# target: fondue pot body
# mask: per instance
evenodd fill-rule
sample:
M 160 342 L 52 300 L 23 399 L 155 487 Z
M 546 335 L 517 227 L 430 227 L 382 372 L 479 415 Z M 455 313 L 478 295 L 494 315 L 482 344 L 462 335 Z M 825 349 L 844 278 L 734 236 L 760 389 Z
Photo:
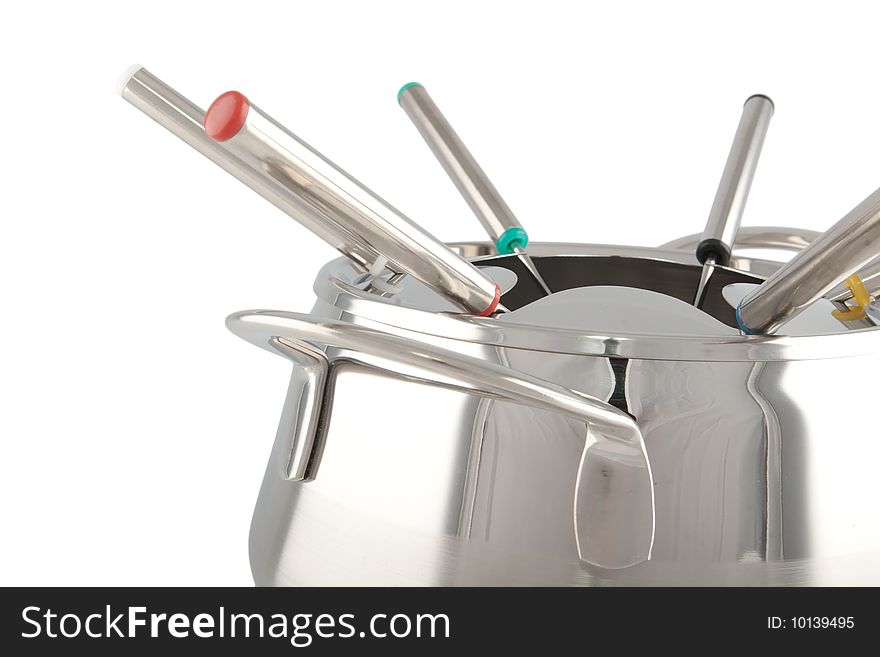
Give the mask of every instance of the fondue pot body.
M 475 385 L 468 389 L 387 356 L 275 332 L 295 367 L 253 520 L 250 539 L 251 566 L 257 585 L 525 585 L 658 584 L 825 584 L 880 583 L 880 514 L 875 510 L 880 441 L 867 418 L 875 402 L 870 375 L 880 364 L 880 341 L 873 329 L 777 338 L 654 335 L 647 325 L 642 335 L 612 336 L 439 315 L 362 293 L 348 265 L 336 260 L 319 273 L 312 320 L 348 324 L 463 355 L 594 397 L 636 421 L 650 469 L 643 481 L 584 464 L 585 443 L 596 428 L 564 414 L 502 398 Z M 641 267 L 656 292 L 684 296 L 700 268 L 675 251 L 623 249 L 639 265 L 625 268 L 599 246 L 539 245 L 532 252 L 542 273 L 552 270 L 551 258 L 565 253 L 568 269 L 593 279 L 567 285 L 618 284 Z M 776 263 L 741 260 L 729 276 L 759 281 Z M 291 445 L 316 439 L 299 469 L 305 477 L 292 477 Z M 591 515 L 592 500 L 608 495 L 610 514 Z M 245 337 L 246 312 L 230 318 L 230 328 Z M 635 535 L 645 550 L 622 548 Z

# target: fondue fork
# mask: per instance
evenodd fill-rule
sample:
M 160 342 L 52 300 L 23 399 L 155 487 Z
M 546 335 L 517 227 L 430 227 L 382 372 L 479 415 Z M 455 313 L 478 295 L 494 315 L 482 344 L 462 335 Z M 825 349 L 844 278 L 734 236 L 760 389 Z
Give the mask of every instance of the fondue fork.
M 820 235 L 801 251 L 742 299 L 736 311 L 736 317 L 742 332 L 751 335 L 763 335 L 772 334 L 788 321 L 799 314 L 831 290 L 841 281 L 848 278 L 880 255 L 880 189 L 877 189 L 824 233 Z
M 745 101 L 742 114 L 703 234 L 696 250 L 696 257 L 702 265 L 701 275 L 693 304 L 699 308 L 703 303 L 707 287 L 716 265 L 726 266 L 729 261 L 742 217 L 769 123 L 774 111 L 773 101 L 762 95 L 753 95 Z
M 239 92 L 229 92 L 218 97 L 206 113 L 140 66 L 127 71 L 120 84 L 119 93 L 129 102 L 351 259 L 363 271 L 377 271 L 387 268 L 394 273 L 390 282 L 395 284 L 398 274 L 410 274 L 469 313 L 487 316 L 499 309 L 500 289 L 497 283 L 253 105 Z
M 553 293 L 526 252 L 528 235 L 512 211 L 421 84 L 412 82 L 403 86 L 398 93 L 398 102 L 407 114 L 495 244 L 500 255 L 515 254 L 546 295 Z

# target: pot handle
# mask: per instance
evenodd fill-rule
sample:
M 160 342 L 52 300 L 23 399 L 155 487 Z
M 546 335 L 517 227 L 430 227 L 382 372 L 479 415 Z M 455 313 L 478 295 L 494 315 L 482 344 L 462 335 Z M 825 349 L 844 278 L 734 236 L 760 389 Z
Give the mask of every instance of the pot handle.
M 331 400 L 324 399 L 330 361 L 315 345 L 328 346 L 366 355 L 381 362 L 365 364 L 417 381 L 439 385 L 486 397 L 559 413 L 589 425 L 575 492 L 574 519 L 578 549 L 583 560 L 605 567 L 623 567 L 648 559 L 653 541 L 654 523 L 653 482 L 642 435 L 633 418 L 599 399 L 501 365 L 430 344 L 343 321 L 319 319 L 309 315 L 277 311 L 255 310 L 230 314 L 225 323 L 232 332 L 255 345 L 307 365 L 304 398 L 289 400 L 301 413 L 289 440 L 290 455 L 285 478 L 296 481 L 314 480 L 321 451 L 320 407 Z M 604 481 L 592 481 L 600 471 Z M 609 480 L 618 472 L 617 482 Z M 610 531 L 616 525 L 620 531 Z

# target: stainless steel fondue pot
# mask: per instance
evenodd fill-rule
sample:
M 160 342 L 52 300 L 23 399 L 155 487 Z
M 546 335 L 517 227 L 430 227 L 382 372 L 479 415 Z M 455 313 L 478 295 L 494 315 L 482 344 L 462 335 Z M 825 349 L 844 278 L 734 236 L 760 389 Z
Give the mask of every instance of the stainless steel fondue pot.
M 334 179 L 326 161 L 312 161 L 273 120 L 238 105 L 231 114 L 245 135 L 225 127 L 139 68 L 123 80 L 122 95 L 294 217 L 306 216 L 345 256 L 324 265 L 315 280 L 316 303 L 308 314 L 262 310 L 238 312 L 226 319 L 231 332 L 294 363 L 291 380 L 252 524 L 249 557 L 257 585 L 880 584 L 880 516 L 875 507 L 880 438 L 871 426 L 874 399 L 873 374 L 880 363 L 880 336 L 869 312 L 876 289 L 880 207 L 873 194 L 825 234 L 782 228 L 737 228 L 773 105 L 762 96 L 748 100 L 706 231 L 657 248 L 532 242 L 420 85 L 406 85 L 399 100 L 490 232 L 493 241 L 412 246 L 417 227 L 347 176 Z M 745 256 L 745 251 L 790 250 L 790 262 Z M 370 238 L 358 230 L 363 216 L 370 220 Z

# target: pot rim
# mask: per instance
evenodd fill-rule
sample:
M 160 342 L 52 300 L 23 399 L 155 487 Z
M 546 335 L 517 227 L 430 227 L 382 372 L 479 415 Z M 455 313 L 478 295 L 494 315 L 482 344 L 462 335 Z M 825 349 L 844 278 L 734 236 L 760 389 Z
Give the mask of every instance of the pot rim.
M 338 258 L 328 263 L 319 272 L 314 288 L 318 297 L 344 313 L 348 321 L 369 324 L 391 333 L 422 339 L 426 336 L 445 341 L 490 347 L 578 355 L 653 360 L 724 362 L 755 362 L 812 360 L 864 356 L 880 352 L 880 333 L 876 327 L 841 331 L 837 333 L 807 336 L 659 336 L 647 334 L 623 333 L 613 335 L 587 334 L 577 330 L 518 324 L 502 324 L 491 318 L 482 318 L 448 312 L 437 312 L 401 306 L 388 299 L 363 291 L 349 282 L 357 275 L 348 259 Z M 593 257 L 624 256 L 698 266 L 691 253 L 673 249 L 628 246 L 563 243 L 529 243 L 529 254 L 539 257 L 543 255 Z M 752 276 L 767 277 L 782 263 L 738 256 L 731 261 L 732 269 Z M 455 242 L 448 246 L 470 256 L 469 260 L 477 262 L 494 256 L 490 242 Z

